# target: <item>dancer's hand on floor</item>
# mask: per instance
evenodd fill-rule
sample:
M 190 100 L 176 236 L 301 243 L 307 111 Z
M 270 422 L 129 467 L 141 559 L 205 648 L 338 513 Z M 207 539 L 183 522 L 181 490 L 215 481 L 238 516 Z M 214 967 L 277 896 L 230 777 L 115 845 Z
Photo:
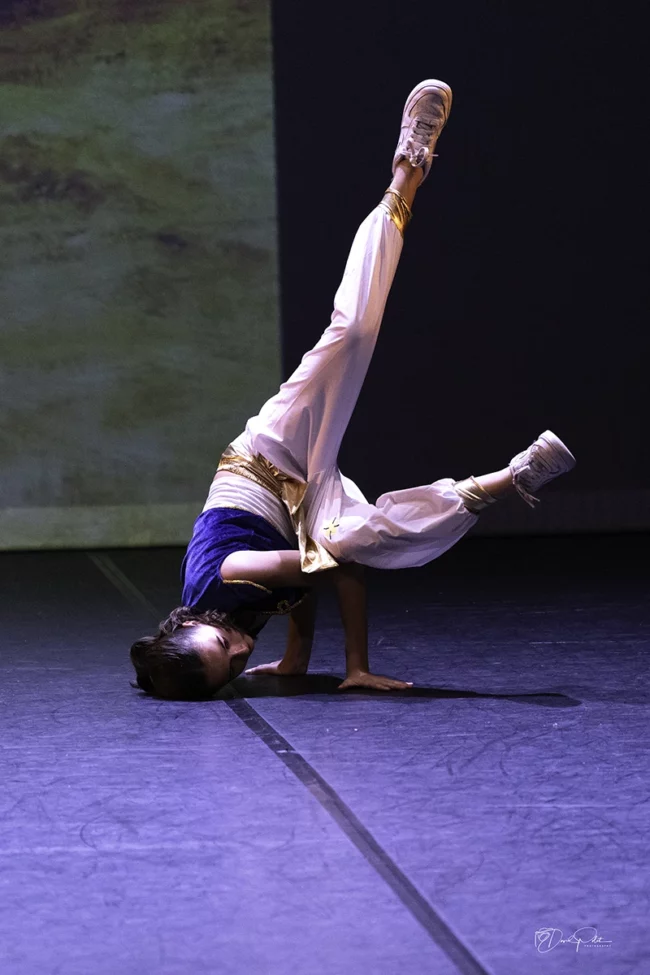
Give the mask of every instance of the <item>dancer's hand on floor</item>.
M 338 691 L 354 688 L 366 688 L 374 690 L 390 691 L 393 690 L 404 690 L 413 686 L 412 682 L 406 682 L 391 678 L 362 671 L 356 671 L 347 676 L 337 689 Z
M 308 664 L 292 663 L 288 663 L 283 660 L 279 660 L 274 662 L 259 665 L 246 670 L 245 675 L 255 675 L 260 674 L 288 676 L 295 675 L 302 675 L 307 674 Z

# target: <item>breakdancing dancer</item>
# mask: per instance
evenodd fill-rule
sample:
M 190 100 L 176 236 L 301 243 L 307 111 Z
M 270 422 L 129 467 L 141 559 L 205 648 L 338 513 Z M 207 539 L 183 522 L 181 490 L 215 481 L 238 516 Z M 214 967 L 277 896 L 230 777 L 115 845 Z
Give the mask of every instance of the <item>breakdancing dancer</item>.
M 419 487 L 383 494 L 373 506 L 336 465 L 339 448 L 369 366 L 418 187 L 429 174 L 437 140 L 447 120 L 453 97 L 448 85 L 430 79 L 417 85 L 406 100 L 389 189 L 357 231 L 336 299 L 331 324 L 291 376 L 223 453 L 204 508 L 196 521 L 182 568 L 183 604 L 161 623 L 157 634 L 137 641 L 130 650 L 140 689 L 171 699 L 204 699 L 243 672 L 261 628 L 272 614 L 289 614 L 288 642 L 282 660 L 254 668 L 247 673 L 302 674 L 307 671 L 315 623 L 315 590 L 324 583 L 335 587 L 344 630 L 347 676 L 339 688 L 404 689 L 409 683 L 373 674 L 368 661 L 364 566 L 392 569 L 422 565 L 440 556 L 468 532 L 482 509 L 514 491 L 532 506 L 538 488 L 576 464 L 571 452 L 548 430 L 500 471 L 459 481 L 446 478 Z

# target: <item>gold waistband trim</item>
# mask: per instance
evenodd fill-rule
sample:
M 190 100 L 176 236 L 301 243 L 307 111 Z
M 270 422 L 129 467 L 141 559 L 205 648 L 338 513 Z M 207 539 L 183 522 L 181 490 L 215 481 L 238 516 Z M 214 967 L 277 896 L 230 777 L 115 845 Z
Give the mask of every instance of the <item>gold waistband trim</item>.
M 226 471 L 245 477 L 269 491 L 286 506 L 297 537 L 301 559 L 302 572 L 310 573 L 336 567 L 338 564 L 322 545 L 308 535 L 303 502 L 308 485 L 285 474 L 263 456 L 243 454 L 230 446 L 224 451 L 216 472 Z

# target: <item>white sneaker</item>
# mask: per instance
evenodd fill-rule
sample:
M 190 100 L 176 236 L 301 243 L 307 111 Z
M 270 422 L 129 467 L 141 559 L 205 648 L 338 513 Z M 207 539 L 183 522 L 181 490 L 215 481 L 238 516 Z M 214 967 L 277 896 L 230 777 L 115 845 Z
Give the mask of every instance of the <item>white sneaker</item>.
M 415 168 L 423 167 L 423 180 L 427 177 L 434 157 L 434 149 L 438 138 L 448 118 L 452 102 L 452 92 L 449 86 L 441 81 L 430 79 L 422 82 L 416 86 L 407 98 L 403 112 L 400 136 L 393 162 L 393 174 L 399 161 L 405 159 Z
M 533 508 L 539 500 L 532 493 L 556 477 L 571 470 L 576 464 L 575 458 L 562 441 L 548 429 L 526 450 L 516 455 L 510 463 L 513 485 L 522 498 Z

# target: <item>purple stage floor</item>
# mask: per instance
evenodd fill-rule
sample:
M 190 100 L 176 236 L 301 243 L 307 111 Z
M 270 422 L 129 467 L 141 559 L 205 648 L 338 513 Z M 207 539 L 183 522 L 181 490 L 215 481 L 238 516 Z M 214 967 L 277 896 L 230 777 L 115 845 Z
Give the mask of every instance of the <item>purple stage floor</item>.
M 398 573 L 371 573 L 371 658 L 377 671 L 415 681 L 414 691 L 390 695 L 336 694 L 343 663 L 341 632 L 332 603 L 323 601 L 311 676 L 292 679 L 241 678 L 211 703 L 169 703 L 150 699 L 130 687 L 129 644 L 177 604 L 180 550 L 5 554 L 0 557 L 3 599 L 0 720 L 3 760 L 0 800 L 0 975 L 458 975 L 563 975 L 570 972 L 646 975 L 650 972 L 649 901 L 650 829 L 647 660 L 649 629 L 647 536 L 510 540 L 468 539 L 429 568 Z M 281 654 L 285 623 L 274 619 L 261 636 L 254 663 Z

